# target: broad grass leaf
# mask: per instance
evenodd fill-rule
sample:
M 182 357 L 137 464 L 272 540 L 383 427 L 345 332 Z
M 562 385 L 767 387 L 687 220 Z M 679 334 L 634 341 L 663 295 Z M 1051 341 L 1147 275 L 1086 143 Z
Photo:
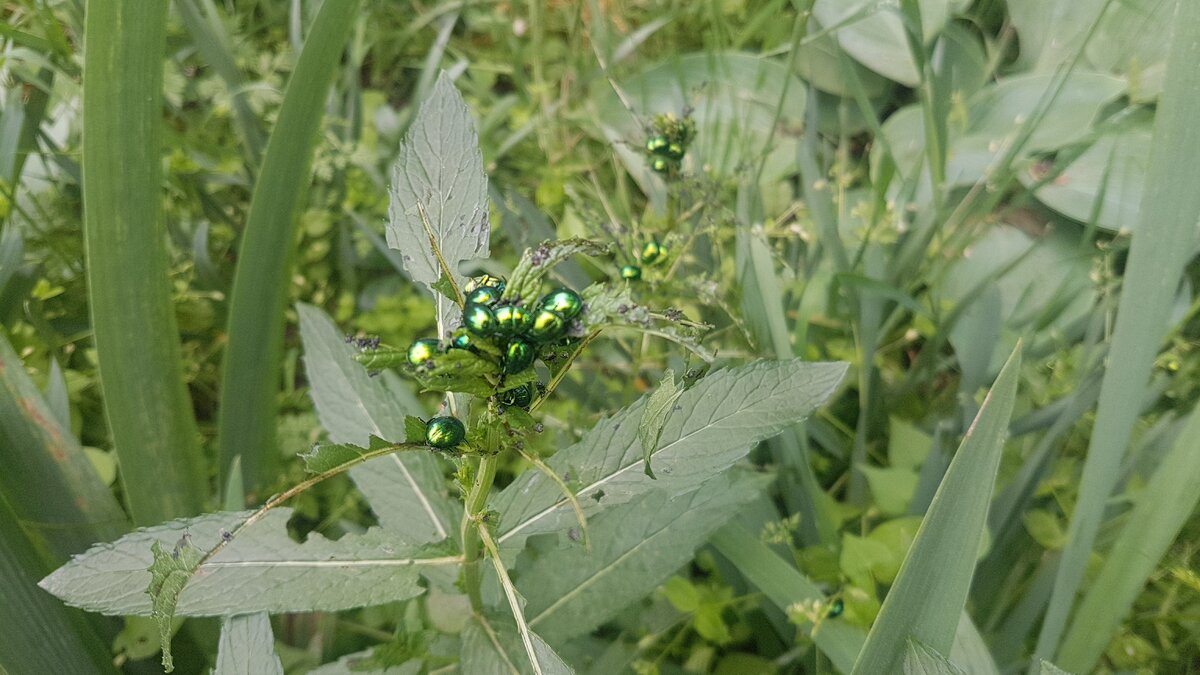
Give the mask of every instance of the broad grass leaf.
M 966 675 L 966 671 L 956 665 L 943 655 L 917 641 L 909 640 L 905 654 L 903 668 L 904 675 Z
M 1147 484 L 1134 498 L 1134 506 L 1106 557 L 1100 573 L 1091 584 L 1066 633 L 1055 660 L 1064 667 L 1080 672 L 1091 672 L 1123 620 L 1130 612 L 1147 579 L 1156 572 L 1159 563 L 1195 510 L 1200 497 L 1200 462 L 1196 452 L 1200 431 L 1200 408 L 1192 412 L 1185 427 Z
M 567 536 L 550 536 L 530 543 L 533 549 L 527 564 L 518 563 L 518 587 L 527 602 L 525 613 L 530 626 L 554 645 L 589 632 L 633 602 L 645 596 L 686 563 L 714 531 L 735 515 L 740 507 L 760 494 L 769 482 L 769 476 L 738 472 L 710 479 L 693 492 L 672 498 L 664 491 L 652 491 L 637 500 L 609 510 L 588 522 L 594 549 L 590 553 Z
M 1152 132 L 1148 125 L 1141 125 L 1100 137 L 1053 180 L 1046 183 L 1035 192 L 1039 201 L 1064 215 L 1081 222 L 1090 222 L 1105 230 L 1129 232 L 1135 227 L 1149 167 Z M 1040 178 L 1035 174 L 1039 167 L 1035 164 L 1031 171 L 1020 174 L 1022 182 L 1029 188 Z M 1097 211 L 1097 199 L 1102 200 Z
M 1055 83 L 1053 74 L 1035 74 L 1012 75 L 980 90 L 967 99 L 967 126 L 951 124 L 949 128 L 949 150 L 946 169 L 947 186 L 972 184 L 981 179 L 1017 137 L 1024 122 L 1033 116 L 1041 100 Z M 1030 153 L 1055 150 L 1086 139 L 1102 109 L 1126 91 L 1127 82 L 1107 74 L 1077 70 L 1066 78 L 1054 100 L 1020 152 L 1018 158 L 1028 157 Z M 925 159 L 925 140 L 921 106 L 915 104 L 900 109 L 883 123 L 884 136 L 901 173 L 907 176 L 915 172 Z M 871 159 L 873 175 L 877 175 L 884 151 L 882 143 L 873 150 Z
M 877 73 L 897 82 L 910 86 L 916 86 L 921 80 L 908 43 L 900 13 L 870 0 L 818 0 L 813 6 L 813 16 L 826 28 L 832 30 L 842 48 L 856 60 Z M 962 0 L 920 0 L 920 7 L 924 39 L 929 40 L 938 34 L 952 14 L 964 8 L 967 3 Z
M 894 672 L 901 665 L 908 640 L 917 640 L 942 653 L 950 652 L 967 597 L 986 523 L 986 517 L 1017 389 L 1021 358 L 1019 346 L 1002 370 L 954 457 L 917 533 L 912 546 L 870 632 L 854 667 L 853 674 Z
M 230 617 L 223 619 L 218 648 L 217 659 L 214 675 L 283 675 L 284 671 L 281 661 L 275 652 L 274 639 L 269 617 L 266 613 L 257 613 Z
M 486 615 L 469 622 L 463 632 L 459 667 L 461 672 L 476 675 L 511 675 L 515 672 L 525 675 L 534 672 L 518 635 L 516 627 L 508 617 L 497 617 Z M 569 675 L 575 673 L 536 632 L 531 635 L 542 675 Z
M 373 435 L 391 442 L 404 442 L 407 438 L 405 423 L 407 417 L 421 410 L 411 394 L 381 377 L 370 377 L 364 368 L 354 361 L 355 348 L 348 344 L 332 320 L 320 310 L 310 305 L 298 304 L 305 366 L 317 415 L 332 441 L 366 447 Z M 460 508 L 448 496 L 439 460 L 430 453 L 399 453 L 373 460 L 351 470 L 350 475 L 369 503 L 383 528 L 415 545 L 446 539 L 453 530 Z
M 1088 44 L 1085 52 L 1087 59 L 1092 65 L 1126 77 L 1130 82 L 1130 95 L 1135 102 L 1147 102 L 1157 98 L 1162 93 L 1169 43 L 1163 37 L 1170 32 L 1175 2 L 1171 0 L 1122 0 L 1110 2 L 1093 38 Z
M 465 279 L 459 268 L 460 262 L 488 256 L 490 235 L 488 215 L 487 184 L 476 128 L 469 109 L 448 75 L 442 72 L 429 98 L 423 102 L 401 148 L 393 170 L 389 214 L 385 237 L 389 246 L 400 251 L 406 271 L 413 280 L 425 284 L 443 302 L 433 286 L 444 274 L 439 255 L 448 267 L 448 271 L 461 289 Z
M 723 527 L 711 538 L 711 542 L 718 552 L 732 563 L 749 583 L 760 590 L 768 601 L 781 611 L 787 612 L 794 604 L 825 600 L 825 595 L 817 585 L 794 567 L 792 563 L 783 559 L 758 537 L 740 524 L 733 523 Z M 866 638 L 862 630 L 840 619 L 826 619 L 814 634 L 810 623 L 800 629 L 812 638 L 818 647 L 840 671 L 849 672 Z
M 56 562 L 61 562 L 71 554 L 83 551 L 93 542 L 114 539 L 128 529 L 127 519 L 119 504 L 67 426 L 61 423 L 43 398 L 7 339 L 0 334 L 0 466 L 0 490 L 24 528 L 49 551 Z
M 1105 0 L 1072 0 L 1068 2 L 1048 2 L 1044 0 L 1007 0 L 1008 12 L 1019 36 L 1020 46 L 1018 61 L 1022 70 L 1031 70 L 1037 72 L 1053 72 L 1080 50 L 1089 28 L 1106 4 L 1118 5 L 1124 3 Z M 1091 40 L 1091 45 L 1109 45 L 1108 41 L 1100 41 L 1098 35 Z
M 690 492 L 746 455 L 754 444 L 807 417 L 835 391 L 847 368 L 841 363 L 814 363 L 791 360 L 787 361 L 763 361 L 719 371 L 702 379 L 679 398 L 676 411 L 664 426 L 657 451 L 651 454 L 659 480 L 653 481 L 641 473 L 643 458 L 637 427 L 647 402 L 646 397 L 598 424 L 579 441 L 547 460 L 547 464 L 573 487 L 588 518 L 608 508 L 634 500 L 653 488 L 665 490 L 670 497 Z M 515 552 L 524 546 L 525 539 L 535 534 L 562 532 L 575 524 L 575 516 L 556 484 L 537 471 L 522 475 L 495 497 L 492 506 L 503 514 L 498 540 L 501 550 Z
M 419 575 L 423 570 L 457 565 L 460 558 L 446 555 L 440 548 L 417 548 L 378 528 L 332 541 L 314 533 L 303 543 L 293 542 L 286 529 L 292 510 L 281 508 L 270 511 L 258 522 L 242 531 L 212 558 L 201 563 L 179 595 L 175 613 L 180 616 L 221 616 L 233 613 L 331 611 L 404 600 L 420 594 Z M 170 552 L 183 540 L 199 550 L 209 551 L 254 512 L 221 512 L 133 531 L 112 544 L 99 544 L 40 581 L 40 586 L 70 605 L 109 615 L 149 615 L 152 603 L 146 592 L 151 580 L 152 548 L 155 544 Z
M 1035 651 L 1038 657 L 1050 657 L 1056 652 L 1114 490 L 1161 342 L 1169 325 L 1176 291 L 1196 242 L 1196 225 L 1200 217 L 1200 192 L 1187 177 L 1193 174 L 1200 149 L 1200 128 L 1195 123 L 1195 113 L 1200 103 L 1200 71 L 1194 66 L 1200 59 L 1200 3 L 1177 1 L 1164 91 L 1157 109 L 1146 187 L 1124 270 L 1122 290 L 1089 445 L 1065 546 L 1056 574 L 1056 580 Z

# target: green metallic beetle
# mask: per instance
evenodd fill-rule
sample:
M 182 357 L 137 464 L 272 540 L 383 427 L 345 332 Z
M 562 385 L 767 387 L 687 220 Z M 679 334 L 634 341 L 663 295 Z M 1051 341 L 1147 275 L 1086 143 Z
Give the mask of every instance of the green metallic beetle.
M 430 362 L 440 352 L 440 341 L 432 338 L 423 338 L 415 341 L 411 344 L 407 351 L 407 359 L 410 364 L 415 367 L 420 367 Z
M 648 153 L 659 155 L 666 154 L 671 144 L 670 139 L 665 135 L 657 134 L 650 137 L 646 143 L 646 149 Z
M 489 306 L 475 303 L 469 303 L 463 309 L 463 326 L 470 332 L 480 337 L 489 337 L 495 333 L 497 328 L 497 317 Z
M 540 309 L 534 315 L 526 336 L 539 343 L 549 343 L 561 338 L 566 329 L 566 322 L 561 315 L 556 312 L 545 309 Z
M 541 309 L 554 312 L 563 318 L 564 322 L 569 322 L 578 316 L 583 311 L 583 300 L 575 291 L 565 288 L 559 288 L 553 290 L 544 296 L 538 304 Z
M 500 299 L 501 291 L 489 286 L 481 286 L 469 292 L 466 298 L 466 302 L 490 306 Z
M 844 611 L 844 603 L 841 598 L 837 598 L 831 604 L 827 612 L 827 618 L 836 618 L 842 615 Z
M 496 321 L 496 334 L 507 336 L 516 336 L 525 333 L 530 327 L 533 318 L 525 308 L 519 305 L 503 305 L 493 310 Z
M 641 250 L 640 259 L 643 264 L 651 265 L 659 263 L 666 259 L 668 252 L 667 248 L 660 243 L 657 239 L 651 239 L 645 243 Z
M 443 416 L 430 419 L 426 426 L 425 439 L 427 444 L 432 447 L 445 450 L 456 448 L 465 438 L 466 432 L 463 423 L 457 418 L 450 416 Z
M 623 265 L 619 271 L 621 278 L 630 281 L 637 281 L 641 279 L 642 275 L 642 271 L 640 267 L 633 265 Z
M 450 349 L 459 349 L 474 352 L 478 351 L 474 343 L 474 339 L 468 331 L 460 330 L 451 338 L 450 345 Z
M 650 165 L 653 171 L 660 173 L 667 173 L 678 168 L 677 163 L 660 156 L 656 156 L 651 160 Z
M 531 344 L 521 339 L 513 339 L 505 347 L 502 365 L 503 371 L 508 374 L 514 374 L 523 371 L 531 366 L 537 354 L 536 348 Z
M 483 287 L 491 288 L 495 290 L 497 294 L 503 293 L 506 283 L 503 278 L 487 274 L 483 274 L 469 280 L 466 285 L 464 291 L 470 293 L 478 288 Z
M 523 409 L 528 410 L 531 405 L 536 394 L 536 385 L 531 382 L 516 388 L 501 393 L 497 395 L 497 399 L 502 405 L 510 407 L 517 407 Z

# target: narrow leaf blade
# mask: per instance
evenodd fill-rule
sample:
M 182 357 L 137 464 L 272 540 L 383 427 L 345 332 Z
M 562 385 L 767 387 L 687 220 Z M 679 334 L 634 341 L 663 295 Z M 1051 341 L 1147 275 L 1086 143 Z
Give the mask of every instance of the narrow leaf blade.
M 279 457 L 275 441 L 278 385 L 282 360 L 283 324 L 298 212 L 306 189 L 326 97 L 360 4 L 358 0 L 322 4 L 309 30 L 284 96 L 277 122 L 267 144 L 238 253 L 228 324 L 229 344 L 224 358 L 218 434 L 222 486 L 234 458 L 240 455 L 246 490 L 252 495 L 273 472 Z
M 135 523 L 150 524 L 200 511 L 205 484 L 196 426 L 180 365 L 181 348 L 168 278 L 167 249 L 161 207 L 161 144 L 163 55 L 166 47 L 167 2 L 96 2 L 86 14 L 84 45 L 83 157 L 82 161 L 84 220 L 90 313 L 108 424 L 119 459 L 124 490 Z
M 885 600 L 854 667 L 853 674 L 893 672 L 902 664 L 908 640 L 918 640 L 941 653 L 950 652 L 969 590 L 1006 433 L 1016 394 L 1021 358 L 1019 345 L 1001 371 L 952 461 L 932 502 L 896 579 Z
M 1200 57 L 1200 3 L 1185 1 L 1177 2 L 1164 89 L 1158 108 L 1144 195 L 1130 246 L 1119 307 L 1077 501 L 1057 574 L 1035 653 L 1042 658 L 1054 657 L 1076 597 L 1112 492 L 1120 476 L 1120 463 L 1126 450 L 1161 340 L 1167 327 L 1175 291 L 1195 240 L 1195 227 L 1200 215 L 1200 193 L 1187 177 L 1194 171 L 1195 159 L 1200 153 L 1200 128 L 1195 123 L 1195 112 L 1200 103 L 1200 69 L 1194 68 Z

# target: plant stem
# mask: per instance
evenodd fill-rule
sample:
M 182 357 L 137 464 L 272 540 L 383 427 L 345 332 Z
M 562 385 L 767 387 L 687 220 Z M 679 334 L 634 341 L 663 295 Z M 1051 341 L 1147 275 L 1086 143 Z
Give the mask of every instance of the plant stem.
M 464 557 L 464 583 L 474 612 L 482 615 L 483 608 L 481 591 L 482 575 L 480 564 L 482 542 L 479 535 L 477 525 L 485 508 L 496 473 L 498 462 L 498 455 L 493 453 L 481 457 L 472 487 L 466 499 L 461 529 Z

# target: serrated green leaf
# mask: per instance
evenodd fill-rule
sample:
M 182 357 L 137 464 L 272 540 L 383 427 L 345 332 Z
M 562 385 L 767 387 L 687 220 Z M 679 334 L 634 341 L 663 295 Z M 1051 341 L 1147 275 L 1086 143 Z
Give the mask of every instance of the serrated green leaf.
M 487 183 L 475 125 L 469 110 L 449 76 L 442 72 L 429 98 L 423 102 L 402 145 L 393 169 L 391 199 L 386 235 L 388 246 L 400 251 L 406 271 L 413 280 L 427 285 L 435 294 L 440 308 L 448 303 L 432 288 L 443 274 L 449 274 L 461 291 L 466 279 L 458 268 L 462 262 L 489 255 L 489 233 Z
M 688 560 L 713 532 L 736 514 L 738 508 L 759 495 L 769 482 L 769 476 L 740 471 L 734 475 L 718 475 L 690 493 L 673 498 L 665 491 L 653 490 L 637 500 L 609 510 L 588 521 L 594 548 L 590 552 L 563 534 L 550 541 L 541 539 L 531 543 L 538 553 L 528 565 L 518 565 L 518 587 L 527 602 L 526 609 L 529 625 L 557 646 L 600 625 L 628 605 L 647 594 Z
M 333 442 L 366 446 L 373 435 L 389 441 L 423 442 L 424 425 L 418 439 L 410 439 L 407 418 L 421 409 L 416 399 L 386 373 L 381 377 L 370 377 L 364 368 L 352 360 L 357 350 L 346 342 L 334 323 L 320 309 L 299 303 L 298 310 L 305 365 L 318 418 Z M 371 506 L 383 528 L 414 544 L 422 544 L 447 539 L 462 509 L 448 495 L 439 460 L 432 453 L 400 453 L 378 459 L 350 470 L 350 475 Z
M 636 470 L 644 461 L 636 427 L 648 401 L 646 397 L 596 426 L 577 443 L 557 453 L 546 463 L 571 483 L 586 515 L 635 499 L 652 489 L 664 489 L 669 497 L 689 493 L 746 455 L 752 446 L 808 416 L 835 391 L 847 368 L 841 364 L 791 361 L 761 361 L 712 373 L 681 395 L 677 402 L 679 409 L 665 424 L 657 451 L 652 456 L 660 478 L 653 482 Z M 497 495 L 492 505 L 504 515 L 498 538 L 502 550 L 515 551 L 523 547 L 526 538 L 535 534 L 565 531 L 575 523 L 575 516 L 556 484 L 541 473 L 525 473 Z
M 370 439 L 368 448 L 363 448 L 350 444 L 316 444 L 308 451 L 298 455 L 305 465 L 305 470 L 311 474 L 322 475 L 338 473 L 348 470 L 351 466 L 364 463 L 379 457 L 399 452 L 426 452 L 425 448 L 418 446 L 409 446 L 401 447 L 374 436 Z
M 638 434 L 642 447 L 645 473 L 652 479 L 656 478 L 651 467 L 651 454 L 656 450 L 662 430 L 673 410 L 676 402 L 683 393 L 682 383 L 675 381 L 673 370 L 667 369 L 657 389 L 649 396 L 638 426 Z
M 230 535 L 254 512 L 224 512 L 170 522 L 130 533 L 113 543 L 96 545 L 41 581 L 40 586 L 72 606 L 109 615 L 149 615 L 153 606 L 146 592 L 151 580 L 152 548 L 156 543 L 170 551 L 185 533 L 195 548 L 206 552 L 228 539 L 218 553 L 200 563 L 178 597 L 176 616 L 223 616 L 231 613 L 333 611 L 409 599 L 422 591 L 417 579 L 420 572 L 458 565 L 461 559 L 438 546 L 416 547 L 377 527 L 332 541 L 313 532 L 303 544 L 292 540 L 286 527 L 292 510 L 279 507 L 234 536 Z
M 574 238 L 566 240 L 545 241 L 535 247 L 527 249 L 510 276 L 502 296 L 503 300 L 513 300 L 527 303 L 535 301 L 539 294 L 544 277 L 553 267 L 575 255 L 600 256 L 610 251 L 609 246 L 581 238 Z
M 1000 373 L 954 457 L 917 533 L 912 546 L 870 632 L 853 670 L 854 675 L 894 672 L 903 660 L 908 640 L 919 640 L 936 650 L 950 652 L 969 590 L 979 548 L 986 525 L 986 517 L 1017 389 L 1021 358 L 1019 344 Z
M 508 618 L 485 616 L 471 621 L 463 631 L 459 668 L 461 672 L 476 675 L 505 675 L 533 673 L 532 667 L 523 647 L 516 628 Z M 541 637 L 534 632 L 531 636 L 542 675 L 569 675 L 576 672 L 567 665 Z
M 709 363 L 715 358 L 712 352 L 700 344 L 701 329 L 668 320 L 664 315 L 657 315 L 635 300 L 630 285 L 593 284 L 581 292 L 584 303 L 584 311 L 579 320 L 585 332 L 606 328 L 626 329 L 633 330 L 679 344 Z
M 923 644 L 914 640 L 909 640 L 904 659 L 904 675 L 966 675 L 965 671 L 951 662 L 948 658 Z
M 404 421 L 404 428 L 405 442 L 412 443 L 420 443 L 424 442 L 428 425 L 419 418 L 411 415 L 406 415 Z
M 172 672 L 174 668 L 171 647 L 172 622 L 175 614 L 178 598 L 190 579 L 202 557 L 202 552 L 192 546 L 186 533 L 169 552 L 163 550 L 161 541 L 154 541 L 151 547 L 152 561 L 148 569 L 152 577 L 147 592 L 151 599 L 151 616 L 157 623 L 162 654 L 162 665 L 166 672 Z
M 284 671 L 281 661 L 275 652 L 274 639 L 269 617 L 265 612 L 231 617 L 223 619 L 214 675 L 283 675 Z

